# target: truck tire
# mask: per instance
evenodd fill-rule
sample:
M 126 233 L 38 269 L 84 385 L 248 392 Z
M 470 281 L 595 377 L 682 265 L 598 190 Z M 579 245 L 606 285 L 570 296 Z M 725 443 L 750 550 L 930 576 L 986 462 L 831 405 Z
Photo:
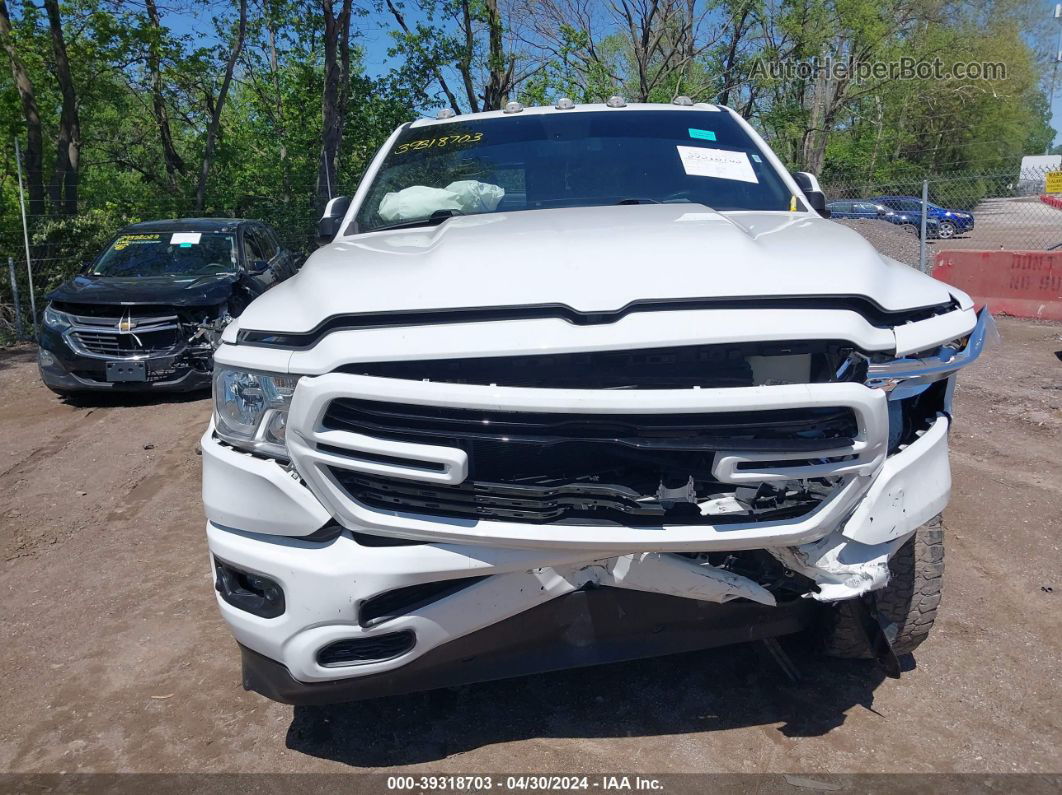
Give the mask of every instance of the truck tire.
M 916 530 L 915 534 L 898 550 L 889 562 L 891 576 L 887 586 L 875 592 L 877 608 L 888 621 L 896 625 L 897 633 L 891 644 L 897 656 L 910 653 L 924 641 L 933 627 L 941 598 L 944 563 L 944 529 L 939 513 Z M 860 612 L 853 599 L 839 603 L 827 616 L 824 637 L 824 653 L 832 657 L 868 659 L 873 657 L 860 621 Z

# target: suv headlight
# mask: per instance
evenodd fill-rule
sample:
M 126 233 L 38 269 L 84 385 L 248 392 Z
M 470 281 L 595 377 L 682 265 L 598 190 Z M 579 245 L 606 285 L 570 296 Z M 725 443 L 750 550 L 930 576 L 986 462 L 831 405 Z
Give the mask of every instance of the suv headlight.
M 213 377 L 213 387 L 215 430 L 221 439 L 239 448 L 271 457 L 288 458 L 286 443 L 286 426 L 289 406 L 300 376 L 252 371 L 217 365 Z
M 71 323 L 68 315 L 55 309 L 49 304 L 45 309 L 42 315 L 44 325 L 54 329 L 62 331 L 70 327 Z

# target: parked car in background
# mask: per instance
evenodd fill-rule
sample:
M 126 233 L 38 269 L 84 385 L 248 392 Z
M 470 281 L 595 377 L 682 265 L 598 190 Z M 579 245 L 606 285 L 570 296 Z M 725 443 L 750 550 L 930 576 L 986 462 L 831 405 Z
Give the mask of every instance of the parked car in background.
M 944 208 L 927 201 L 927 220 L 931 218 L 937 220 L 939 224 L 939 238 L 947 239 L 959 234 L 965 234 L 972 230 L 975 224 L 974 217 L 971 213 L 963 211 Z M 883 205 L 895 211 L 920 215 L 922 211 L 922 200 L 916 197 L 908 196 L 877 196 L 872 201 Z
M 913 235 L 919 235 L 921 231 L 921 219 L 919 213 L 892 210 L 884 205 L 867 200 L 843 200 L 828 203 L 827 207 L 831 212 L 831 217 L 835 219 L 851 219 L 882 220 L 898 225 L 905 231 Z M 926 222 L 927 239 L 939 237 L 939 223 L 936 219 L 927 217 Z
M 261 293 L 295 273 L 299 259 L 279 243 L 275 230 L 256 220 L 194 218 L 139 223 L 123 228 L 93 262 L 49 295 L 40 334 L 38 363 L 43 381 L 54 393 L 67 394 L 93 390 L 157 390 L 190 391 L 211 386 L 211 357 L 225 325 Z

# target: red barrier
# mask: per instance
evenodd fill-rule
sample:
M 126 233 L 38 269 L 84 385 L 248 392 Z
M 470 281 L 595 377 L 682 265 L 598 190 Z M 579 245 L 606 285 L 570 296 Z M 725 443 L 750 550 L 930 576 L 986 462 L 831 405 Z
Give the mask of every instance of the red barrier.
M 986 304 L 993 313 L 1030 318 L 1039 318 L 1062 321 L 1062 251 L 1002 251 L 946 250 L 936 252 L 933 276 L 970 294 L 979 305 Z
M 1058 196 L 1045 194 L 1040 196 L 1040 200 L 1046 204 L 1059 209 L 1062 209 L 1062 196 Z

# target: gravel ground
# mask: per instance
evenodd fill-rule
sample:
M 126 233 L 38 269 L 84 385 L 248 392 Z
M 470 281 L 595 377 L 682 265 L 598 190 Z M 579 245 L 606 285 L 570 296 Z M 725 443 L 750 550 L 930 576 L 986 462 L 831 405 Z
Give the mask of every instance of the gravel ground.
M 945 250 L 1043 250 L 1050 246 L 1062 244 L 1062 211 L 1040 202 L 1037 197 L 1025 197 L 1018 199 L 987 199 L 972 210 L 977 224 L 973 230 L 947 240 L 927 240 L 927 257 L 931 263 L 937 252 Z M 903 231 L 899 226 L 880 220 L 838 219 L 837 222 L 857 230 L 881 252 L 895 259 L 917 267 L 919 262 L 919 239 Z
M 900 226 L 886 221 L 866 219 L 838 219 L 834 222 L 853 228 L 865 237 L 880 253 L 899 261 L 917 267 L 919 263 L 920 246 L 918 237 L 905 232 Z M 931 261 L 933 254 L 932 248 L 927 255 Z
M 971 367 L 960 382 L 952 440 L 953 494 L 945 515 L 948 548 L 944 598 L 936 631 L 906 664 L 902 679 L 888 680 L 871 663 L 820 659 L 794 643 L 786 643 L 804 677 L 791 684 L 757 645 L 737 647 L 326 708 L 295 708 L 275 704 L 240 689 L 238 651 L 215 606 L 204 536 L 196 443 L 210 412 L 208 399 L 109 402 L 95 407 L 69 405 L 47 392 L 37 377 L 32 348 L 0 353 L 0 617 L 0 771 L 319 772 L 362 771 L 445 774 L 530 771 L 555 773 L 782 772 L 813 776 L 849 772 L 1062 772 L 1062 617 L 1058 601 L 1062 596 L 1062 367 L 1054 356 L 1062 347 L 1062 326 L 1001 319 L 1003 347 Z
M 1040 251 L 1062 243 L 1062 211 L 1039 201 L 1038 196 L 1006 199 L 987 199 L 972 210 L 976 223 L 974 230 L 950 240 L 937 242 L 940 249 L 1012 250 L 1031 250 Z

